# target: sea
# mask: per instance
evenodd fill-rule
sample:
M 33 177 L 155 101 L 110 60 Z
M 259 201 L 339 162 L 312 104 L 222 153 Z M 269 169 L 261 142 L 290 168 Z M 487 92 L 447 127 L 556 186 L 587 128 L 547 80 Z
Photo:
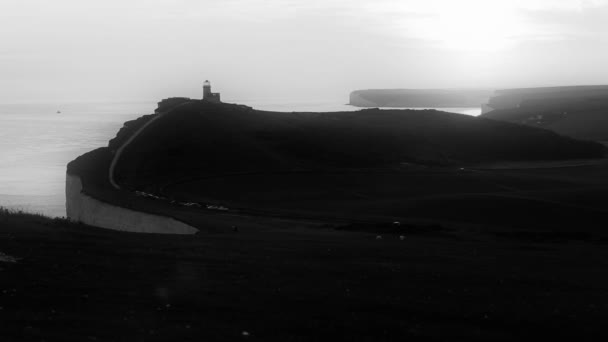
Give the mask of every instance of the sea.
M 80 102 L 0 104 L 0 207 L 16 211 L 23 211 L 53 217 L 65 217 L 65 175 L 67 163 L 82 154 L 96 148 L 106 146 L 125 122 L 153 112 L 156 107 L 156 101 L 136 101 L 132 102 Z M 225 99 L 226 102 L 243 104 L 257 109 L 284 112 L 324 112 L 350 111 L 362 109 L 344 104 L 340 100 L 310 101 L 283 99 L 249 100 Z M 425 108 L 476 116 L 482 113 L 480 108 Z

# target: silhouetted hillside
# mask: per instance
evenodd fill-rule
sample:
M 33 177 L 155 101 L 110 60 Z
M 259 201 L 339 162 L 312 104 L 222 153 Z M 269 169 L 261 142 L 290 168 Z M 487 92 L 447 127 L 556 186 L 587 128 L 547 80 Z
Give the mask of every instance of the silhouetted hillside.
M 497 91 L 496 96 L 490 99 L 487 110 L 483 117 L 533 126 L 551 130 L 560 134 L 582 139 L 595 140 L 608 140 L 608 86 L 583 86 L 579 87 L 567 87 L 545 88 L 517 89 Z
M 327 168 L 360 168 L 398 165 L 402 163 L 445 164 L 460 162 L 476 162 L 506 160 L 539 160 L 598 157 L 603 155 L 604 147 L 595 143 L 578 141 L 560 136 L 549 131 L 480 118 L 429 110 L 424 111 L 402 110 L 365 110 L 353 112 L 319 113 L 284 113 L 257 111 L 243 106 L 193 101 L 165 115 L 148 126 L 141 135 L 124 150 L 117 168 L 117 175 L 120 182 L 134 183 L 215 174 Z M 112 151 L 128 132 L 133 131 L 150 117 L 144 117 L 128 124 L 110 144 Z
M 492 94 L 492 90 L 480 89 L 378 89 L 370 89 L 366 90 L 357 90 L 350 93 L 349 104 L 360 107 L 401 107 L 405 108 L 426 107 L 478 107 L 485 103 Z

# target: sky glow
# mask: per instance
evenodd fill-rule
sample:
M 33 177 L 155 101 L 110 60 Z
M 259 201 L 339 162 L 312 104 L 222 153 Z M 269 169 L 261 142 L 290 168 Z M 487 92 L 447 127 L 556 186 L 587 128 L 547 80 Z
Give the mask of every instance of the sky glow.
M 303 99 L 326 97 L 345 99 L 351 90 L 365 88 L 523 87 L 530 86 L 608 83 L 608 71 L 604 61 L 608 59 L 608 0 L 393 0 L 361 1 L 233 0 L 211 1 L 179 0 L 53 0 L 2 0 L 0 9 L 0 102 L 153 99 L 170 96 L 199 96 L 202 80 L 211 79 L 216 89 L 233 98 L 297 97 Z

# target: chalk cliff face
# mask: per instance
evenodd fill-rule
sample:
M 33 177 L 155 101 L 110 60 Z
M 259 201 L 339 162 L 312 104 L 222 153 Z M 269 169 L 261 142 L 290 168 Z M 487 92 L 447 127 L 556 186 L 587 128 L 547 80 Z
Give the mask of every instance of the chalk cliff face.
M 83 192 L 81 177 L 75 175 L 67 174 L 66 179 L 66 203 L 67 217 L 71 220 L 93 226 L 109 229 L 130 232 L 145 233 L 168 234 L 194 234 L 198 232 L 198 229 L 169 217 L 151 214 L 125 208 L 101 201 Z
M 198 232 L 196 228 L 171 217 L 129 208 L 129 200 L 120 198 L 120 194 L 114 191 L 108 181 L 108 168 L 113 156 L 109 148 L 99 148 L 83 155 L 68 164 L 68 168 L 66 176 L 66 210 L 67 218 L 71 220 L 102 228 L 130 232 L 165 234 L 194 234 Z M 144 117 L 144 121 L 148 119 Z
M 350 97 L 349 104 L 360 107 L 394 107 L 398 108 L 437 107 L 480 107 L 482 103 L 487 102 L 492 93 L 492 90 L 482 89 L 465 89 L 461 90 L 455 89 L 370 89 L 366 90 L 358 90 L 351 92 Z
M 379 103 L 375 102 L 373 98 L 366 98 L 365 94 L 361 91 L 355 91 L 350 93 L 349 104 L 354 106 L 361 107 L 379 107 Z

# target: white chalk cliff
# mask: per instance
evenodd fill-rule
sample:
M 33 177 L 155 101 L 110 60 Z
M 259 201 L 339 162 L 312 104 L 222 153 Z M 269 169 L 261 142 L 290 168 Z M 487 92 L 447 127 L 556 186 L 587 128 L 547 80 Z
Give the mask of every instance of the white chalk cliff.
M 71 220 L 93 226 L 121 231 L 143 233 L 172 234 L 194 234 L 198 232 L 198 229 L 170 217 L 146 213 L 133 210 L 110 204 L 96 199 L 86 194 L 82 190 L 82 183 L 80 177 L 76 175 L 72 175 L 68 173 L 66 179 L 66 205 L 67 217 Z

